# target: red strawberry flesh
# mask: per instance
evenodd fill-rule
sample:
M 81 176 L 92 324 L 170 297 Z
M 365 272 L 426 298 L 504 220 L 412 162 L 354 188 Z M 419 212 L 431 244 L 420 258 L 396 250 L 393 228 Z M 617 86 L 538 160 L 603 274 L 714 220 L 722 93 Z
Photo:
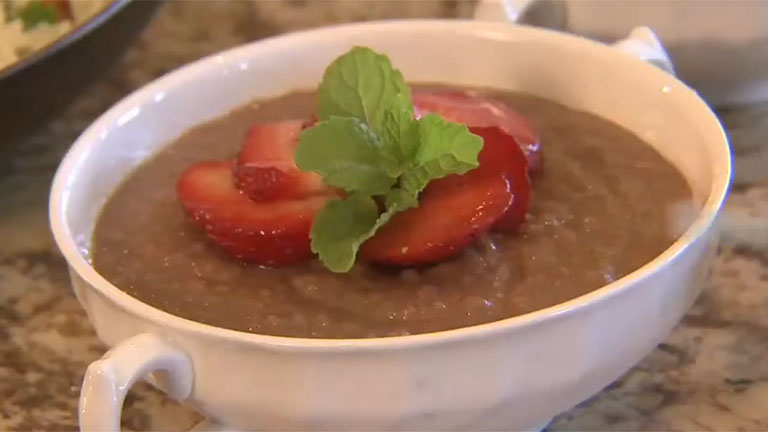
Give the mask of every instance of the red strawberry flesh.
M 220 247 L 228 254 L 239 261 L 269 266 L 281 266 L 299 263 L 312 257 L 309 233 L 315 216 L 327 201 L 328 196 L 315 196 L 297 200 L 287 200 L 271 202 L 255 202 L 236 189 L 232 181 L 233 163 L 229 161 L 208 161 L 191 166 L 180 177 L 177 184 L 178 198 L 194 223 L 200 227 L 211 241 Z
M 501 174 L 489 175 L 479 173 L 471 176 L 463 175 L 451 175 L 430 183 L 422 194 L 419 207 L 407 210 L 396 215 L 362 246 L 360 253 L 361 257 L 367 260 L 390 265 L 414 266 L 440 262 L 457 254 L 483 234 L 506 212 L 512 201 L 512 196 L 507 179 Z
M 469 131 L 484 139 L 484 145 L 478 157 L 479 167 L 465 175 L 480 173 L 503 173 L 509 182 L 513 198 L 512 204 L 494 225 L 494 229 L 505 232 L 512 232 L 525 221 L 525 217 L 531 206 L 531 183 L 528 173 L 526 156 L 511 136 L 498 127 L 471 127 Z
M 234 175 L 236 186 L 251 198 L 258 201 L 267 201 L 281 199 L 295 199 L 326 192 L 327 188 L 323 185 L 321 177 L 315 173 L 303 173 L 296 165 L 294 159 L 299 135 L 304 126 L 304 120 L 290 120 L 280 122 L 255 124 L 249 130 L 244 145 L 239 155 Z

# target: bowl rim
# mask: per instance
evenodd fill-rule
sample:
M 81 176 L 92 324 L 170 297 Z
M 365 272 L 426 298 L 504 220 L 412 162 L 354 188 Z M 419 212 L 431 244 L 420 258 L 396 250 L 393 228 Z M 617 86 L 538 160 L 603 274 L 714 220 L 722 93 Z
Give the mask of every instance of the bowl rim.
M 54 178 L 49 204 L 49 216 L 54 238 L 72 271 L 99 293 L 124 310 L 161 327 L 169 327 L 176 331 L 217 340 L 251 345 L 270 350 L 309 350 L 315 352 L 357 350 L 387 350 L 454 342 L 465 339 L 487 337 L 570 314 L 595 305 L 627 290 L 638 281 L 659 270 L 684 252 L 693 243 L 711 230 L 728 192 L 731 178 L 731 156 L 727 137 L 717 117 L 699 96 L 681 82 L 647 63 L 623 54 L 606 45 L 580 37 L 549 30 L 509 24 L 447 19 L 389 20 L 337 25 L 280 35 L 232 48 L 203 58 L 181 67 L 139 88 L 106 111 L 79 136 L 62 161 Z M 345 34 L 351 36 L 360 31 L 394 32 L 404 26 L 417 27 L 424 31 L 446 31 L 502 38 L 508 38 L 521 32 L 533 37 L 613 56 L 617 62 L 631 62 L 636 67 L 645 68 L 645 74 L 663 74 L 679 96 L 694 106 L 696 116 L 717 126 L 722 147 L 720 157 L 713 166 L 713 178 L 707 198 L 693 223 L 675 242 L 655 258 L 629 274 L 595 290 L 562 303 L 520 315 L 492 322 L 454 329 L 414 335 L 372 338 L 324 339 L 262 335 L 208 325 L 171 314 L 142 302 L 116 287 L 98 273 L 82 254 L 66 222 L 69 175 L 78 170 L 106 126 L 113 123 L 121 113 L 130 107 L 149 101 L 156 92 L 176 85 L 189 75 L 211 73 L 224 60 L 235 59 L 254 50 L 287 49 L 306 39 L 328 37 L 337 38 Z
M 132 0 L 111 0 L 97 11 L 95 14 L 75 26 L 67 32 L 39 48 L 29 55 L 19 58 L 15 61 L 4 67 L 0 68 L 0 80 L 7 78 L 49 57 L 70 45 L 83 37 L 101 25 L 128 5 Z

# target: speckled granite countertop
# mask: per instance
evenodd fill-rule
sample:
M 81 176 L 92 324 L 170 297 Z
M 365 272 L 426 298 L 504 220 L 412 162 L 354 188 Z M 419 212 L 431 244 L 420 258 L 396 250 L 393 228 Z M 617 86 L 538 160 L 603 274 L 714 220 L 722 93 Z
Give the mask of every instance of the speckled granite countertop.
M 400 16 L 443 16 L 468 15 L 471 3 L 426 0 L 407 2 L 370 1 L 333 3 L 325 1 L 255 2 L 174 2 L 165 6 L 119 67 L 88 90 L 51 125 L 0 160 L 0 430 L 76 430 L 78 391 L 86 365 L 104 353 L 70 289 L 65 264 L 53 245 L 47 226 L 46 203 L 49 183 L 60 157 L 79 132 L 96 116 L 132 89 L 182 64 L 209 53 L 277 32 L 341 21 Z M 768 233 L 768 187 L 762 178 L 768 146 L 758 140 L 768 122 L 767 107 L 733 108 L 724 113 L 735 141 L 738 175 L 743 185 L 730 198 L 724 221 L 725 239 L 730 246 L 723 248 L 716 263 L 709 288 L 683 322 L 647 359 L 597 396 L 555 419 L 548 430 L 710 430 L 729 431 L 768 430 Z M 125 430 L 186 430 L 200 420 L 197 415 L 143 384 L 131 391 L 124 410 Z

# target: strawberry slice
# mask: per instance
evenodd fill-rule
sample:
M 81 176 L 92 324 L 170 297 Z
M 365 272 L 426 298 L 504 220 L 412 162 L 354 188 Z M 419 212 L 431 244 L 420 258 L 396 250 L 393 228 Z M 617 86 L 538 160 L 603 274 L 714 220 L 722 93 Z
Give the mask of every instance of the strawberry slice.
M 536 171 L 541 167 L 541 148 L 539 138 L 528 120 L 502 102 L 480 97 L 469 92 L 461 91 L 435 91 L 431 92 L 417 92 L 412 95 L 416 116 L 419 117 L 429 113 L 438 113 L 447 120 L 465 124 L 470 127 L 482 127 L 497 126 L 512 136 L 528 158 L 528 166 L 532 173 Z
M 244 145 L 239 155 L 234 174 L 236 186 L 252 199 L 259 201 L 269 201 L 279 199 L 295 199 L 326 192 L 327 188 L 323 184 L 322 179 L 317 173 L 303 173 L 295 164 L 294 157 L 299 135 L 305 124 L 304 120 L 290 120 L 280 122 L 256 124 L 249 129 Z
M 363 259 L 385 264 L 404 266 L 422 265 L 442 261 L 457 254 L 490 228 L 494 222 L 506 212 L 512 202 L 512 194 L 507 180 L 503 174 L 490 174 L 474 170 L 464 175 L 451 175 L 430 183 L 421 195 L 419 207 L 407 210 L 396 215 L 362 246 L 360 254 Z
M 233 163 L 229 161 L 208 161 L 191 166 L 180 177 L 177 184 L 177 192 L 179 200 L 191 218 L 205 233 L 210 240 L 234 258 L 243 262 L 272 266 L 291 265 L 311 258 L 310 239 L 310 228 L 315 216 L 327 201 L 327 196 L 313 196 L 302 199 L 270 202 L 255 202 L 236 189 L 233 183 Z
M 527 165 L 527 158 L 513 137 L 498 127 L 469 127 L 470 132 L 479 136 L 484 139 L 484 145 L 478 157 L 479 167 L 470 172 L 503 173 L 509 182 L 513 198 L 512 203 L 503 216 L 493 224 L 494 229 L 505 232 L 512 232 L 525 221 L 525 217 L 531 206 L 531 185 Z

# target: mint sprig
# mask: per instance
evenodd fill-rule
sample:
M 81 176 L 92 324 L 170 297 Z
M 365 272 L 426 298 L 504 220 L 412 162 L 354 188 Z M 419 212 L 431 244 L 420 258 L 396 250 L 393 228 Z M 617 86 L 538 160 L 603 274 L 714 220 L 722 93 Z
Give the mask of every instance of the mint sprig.
M 430 181 L 452 174 L 462 174 L 478 166 L 477 157 L 483 145 L 482 139 L 470 133 L 466 126 L 446 121 L 438 115 L 430 114 L 419 120 L 413 119 L 413 105 L 409 88 L 400 72 L 394 68 L 387 57 L 368 48 L 355 47 L 331 63 L 326 70 L 319 88 L 317 112 L 320 122 L 301 133 L 295 159 L 301 171 L 314 171 L 323 177 L 324 183 L 344 190 L 347 198 L 330 201 L 316 217 L 311 230 L 312 247 L 326 267 L 335 272 L 346 272 L 353 266 L 359 247 L 396 213 L 418 206 L 418 195 Z

